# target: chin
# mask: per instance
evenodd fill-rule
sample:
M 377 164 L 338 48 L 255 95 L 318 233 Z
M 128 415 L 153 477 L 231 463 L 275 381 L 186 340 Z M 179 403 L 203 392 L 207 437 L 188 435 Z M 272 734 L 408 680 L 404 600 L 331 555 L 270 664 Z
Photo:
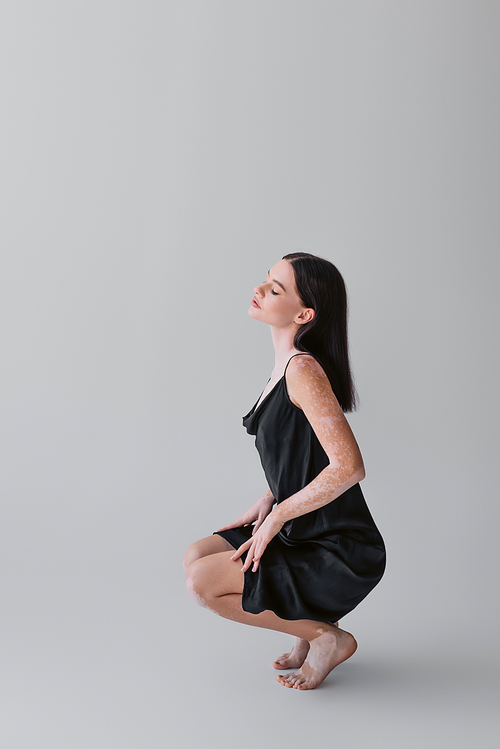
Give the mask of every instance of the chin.
M 267 323 L 267 321 L 266 320 L 262 318 L 261 314 L 254 314 L 257 313 L 255 312 L 260 313 L 263 311 L 260 309 L 251 307 L 248 311 L 248 315 L 253 319 L 258 320 L 256 321 Z

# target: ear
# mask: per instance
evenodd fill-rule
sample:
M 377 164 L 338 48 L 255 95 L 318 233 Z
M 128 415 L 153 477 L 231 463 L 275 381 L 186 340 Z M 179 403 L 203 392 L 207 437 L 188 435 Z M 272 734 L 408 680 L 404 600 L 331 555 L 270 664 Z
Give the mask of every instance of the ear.
M 300 325 L 304 324 L 311 321 L 315 315 L 315 310 L 311 308 L 306 308 L 299 313 L 295 319 L 295 322 Z

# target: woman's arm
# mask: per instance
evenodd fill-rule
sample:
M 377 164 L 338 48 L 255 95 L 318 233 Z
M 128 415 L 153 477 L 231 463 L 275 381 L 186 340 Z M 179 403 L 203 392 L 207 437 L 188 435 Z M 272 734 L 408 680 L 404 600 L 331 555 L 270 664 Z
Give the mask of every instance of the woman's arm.
M 293 403 L 301 408 L 312 427 L 330 462 L 309 484 L 276 506 L 271 515 L 282 523 L 324 506 L 364 478 L 365 474 L 362 457 L 354 436 L 333 392 L 329 380 L 318 362 L 311 356 L 304 355 L 293 358 L 287 368 L 286 383 L 289 395 Z

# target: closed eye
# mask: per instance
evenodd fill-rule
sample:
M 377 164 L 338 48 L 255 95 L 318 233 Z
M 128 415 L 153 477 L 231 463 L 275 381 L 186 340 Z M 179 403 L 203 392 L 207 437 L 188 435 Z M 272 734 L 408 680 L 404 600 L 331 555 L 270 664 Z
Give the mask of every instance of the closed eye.
M 275 292 L 272 288 L 271 290 L 271 294 L 276 295 L 281 295 L 277 292 Z M 263 284 L 267 283 L 267 279 L 269 276 L 269 272 L 268 275 L 264 282 L 262 282 Z

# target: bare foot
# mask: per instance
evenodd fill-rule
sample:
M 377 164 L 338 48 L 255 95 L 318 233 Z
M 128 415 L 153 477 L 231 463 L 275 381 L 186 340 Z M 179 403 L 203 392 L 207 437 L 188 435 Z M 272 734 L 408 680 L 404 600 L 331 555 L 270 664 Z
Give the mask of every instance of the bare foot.
M 337 627 L 337 630 L 328 630 L 312 641 L 305 661 L 299 670 L 289 675 L 277 675 L 277 679 L 281 685 L 286 687 L 306 690 L 316 688 L 335 667 L 352 656 L 357 648 L 357 643 L 351 634 Z
M 291 651 L 282 655 L 274 661 L 272 665 L 275 669 L 282 670 L 292 668 L 298 668 L 302 666 L 305 660 L 310 647 L 309 641 L 296 637 L 295 643 Z M 339 627 L 338 622 L 331 623 L 336 627 Z
M 273 662 L 273 668 L 278 669 L 298 668 L 303 665 L 310 647 L 309 641 L 297 637 L 291 651 L 281 656 Z

